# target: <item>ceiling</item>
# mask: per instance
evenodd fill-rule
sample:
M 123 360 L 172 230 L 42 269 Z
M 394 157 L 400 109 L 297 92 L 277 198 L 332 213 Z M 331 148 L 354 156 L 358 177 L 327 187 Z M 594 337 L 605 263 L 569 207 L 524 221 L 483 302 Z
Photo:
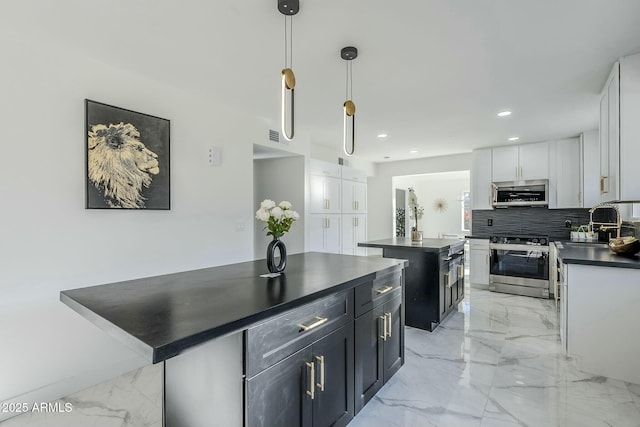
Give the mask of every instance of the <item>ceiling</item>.
M 293 68 L 296 74 L 296 130 L 311 135 L 312 142 L 340 149 L 342 142 L 342 104 L 345 99 L 346 65 L 339 55 L 341 47 L 354 44 L 360 52 L 353 64 L 353 98 L 357 106 L 357 157 L 375 162 L 467 152 L 478 147 L 508 144 L 507 137 L 520 136 L 519 143 L 575 136 L 582 130 L 597 129 L 599 93 L 616 58 L 640 51 L 640 1 L 636 0 L 355 0 L 300 0 L 300 13 L 293 18 Z M 279 75 L 284 63 L 284 17 L 276 10 L 276 0 L 219 1 L 191 0 L 3 0 L 0 5 L 0 26 L 41 38 L 45 43 L 59 43 L 97 59 L 237 107 L 279 123 Z M 496 118 L 496 114 L 505 108 L 514 112 L 509 118 Z M 376 138 L 384 132 L 388 138 Z

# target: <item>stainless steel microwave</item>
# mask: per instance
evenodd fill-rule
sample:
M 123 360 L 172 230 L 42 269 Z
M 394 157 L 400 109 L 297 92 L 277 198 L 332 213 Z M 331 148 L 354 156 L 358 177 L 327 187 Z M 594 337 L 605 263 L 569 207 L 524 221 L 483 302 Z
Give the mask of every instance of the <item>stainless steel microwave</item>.
M 549 204 L 548 195 L 548 180 L 537 180 L 533 181 L 513 182 L 500 182 L 492 183 L 493 189 L 493 207 L 523 206 L 546 206 Z

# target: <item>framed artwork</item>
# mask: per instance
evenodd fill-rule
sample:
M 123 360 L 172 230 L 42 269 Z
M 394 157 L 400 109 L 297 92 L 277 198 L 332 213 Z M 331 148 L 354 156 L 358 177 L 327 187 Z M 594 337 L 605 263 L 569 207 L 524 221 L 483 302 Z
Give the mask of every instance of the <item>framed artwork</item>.
M 170 121 L 149 115 L 85 99 L 86 197 L 86 209 L 151 209 L 166 210 L 170 209 Z

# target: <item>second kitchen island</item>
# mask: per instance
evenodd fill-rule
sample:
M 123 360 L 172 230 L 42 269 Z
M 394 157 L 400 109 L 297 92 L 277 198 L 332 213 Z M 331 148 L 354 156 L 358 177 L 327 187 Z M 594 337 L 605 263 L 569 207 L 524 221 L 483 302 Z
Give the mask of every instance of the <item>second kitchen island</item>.
M 458 304 L 464 297 L 464 241 L 453 239 L 424 239 L 420 242 L 412 242 L 410 238 L 393 238 L 360 243 L 358 245 L 362 247 L 381 248 L 385 258 L 407 259 L 409 264 L 405 271 L 405 299 L 406 325 L 426 330 L 433 331 Z

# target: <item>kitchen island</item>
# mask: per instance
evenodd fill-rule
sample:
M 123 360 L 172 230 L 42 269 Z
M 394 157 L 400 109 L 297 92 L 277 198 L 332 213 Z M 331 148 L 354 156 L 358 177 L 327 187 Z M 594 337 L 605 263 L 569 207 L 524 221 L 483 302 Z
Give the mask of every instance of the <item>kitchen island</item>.
M 410 238 L 393 238 L 359 243 L 360 247 L 382 248 L 384 258 L 395 258 L 406 259 L 410 262 L 406 270 L 405 288 L 406 316 L 406 325 L 426 330 L 433 331 L 458 304 L 464 297 L 464 241 L 453 239 L 424 239 L 420 242 L 412 242 Z
M 266 262 L 261 260 L 65 291 L 61 292 L 60 299 L 84 317 L 147 358 L 150 363 L 164 363 L 165 427 L 217 425 L 227 426 L 312 425 L 346 425 L 354 415 L 354 408 L 361 407 L 404 362 L 404 317 L 403 290 L 405 261 L 319 253 L 290 255 L 286 272 L 276 277 L 260 277 L 266 270 Z M 377 318 L 368 315 L 378 309 L 383 314 Z M 362 360 L 376 360 L 364 367 Z
M 557 279 L 559 283 L 560 301 L 560 333 L 563 346 L 567 355 L 574 358 L 579 369 L 591 373 L 640 384 L 640 333 L 637 328 L 640 323 L 640 312 L 636 309 L 640 303 L 640 258 L 636 256 L 623 256 L 615 254 L 603 243 L 586 243 L 556 242 L 557 254 Z

